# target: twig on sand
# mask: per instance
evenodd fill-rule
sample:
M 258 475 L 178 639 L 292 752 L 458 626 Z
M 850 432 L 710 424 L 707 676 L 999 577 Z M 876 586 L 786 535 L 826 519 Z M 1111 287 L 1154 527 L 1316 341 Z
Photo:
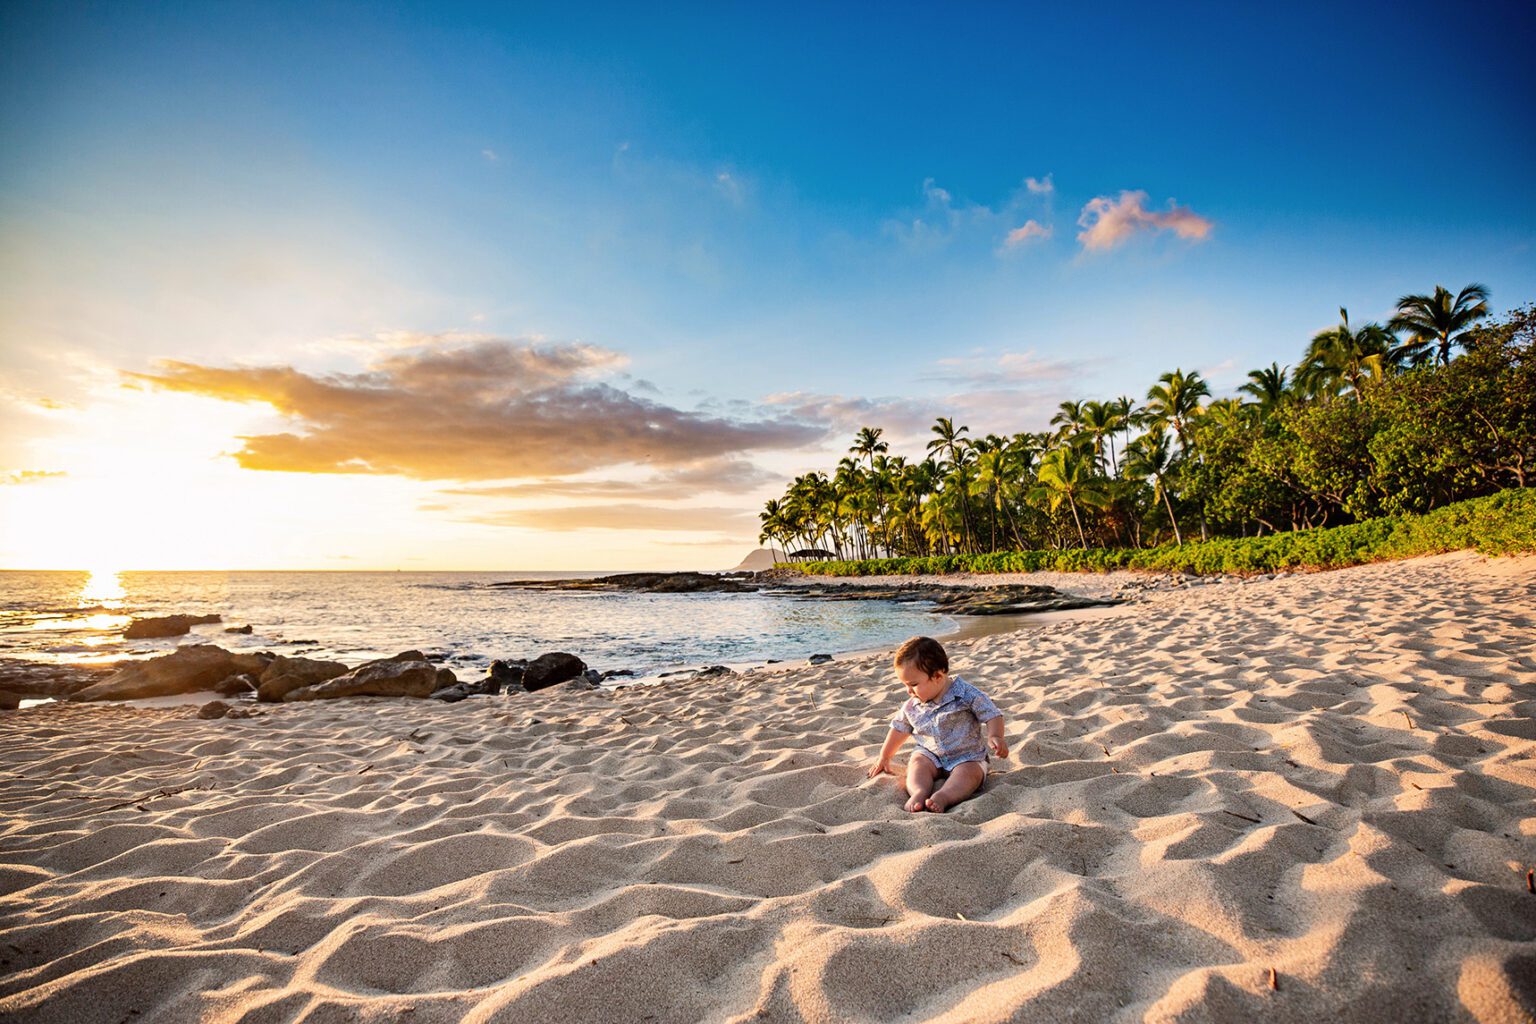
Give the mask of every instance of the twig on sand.
M 172 788 L 163 788 L 153 793 L 106 807 L 103 811 L 108 811 L 142 804 L 154 799 L 173 796 L 188 791 L 194 790 L 213 789 L 212 785 L 206 784 L 190 784 L 184 786 Z
M 1237 818 L 1248 821 L 1255 824 L 1262 824 L 1261 819 L 1248 815 L 1223 809 L 1223 812 Z
M 1529 869 L 1526 874 L 1526 881 L 1528 892 L 1536 894 L 1536 869 Z
M 359 775 L 364 774 L 376 767 L 372 764 L 368 764 L 357 772 L 355 774 Z
M 1408 724 L 1408 728 L 1412 729 L 1416 728 L 1414 721 L 1407 711 L 1400 709 L 1399 713 L 1403 715 Z
M 1013 954 L 1007 951 L 1001 951 L 1001 955 L 1017 965 L 1023 966 L 1025 962 L 1017 957 Z
M 1272 965 L 1268 970 L 1268 978 L 1269 988 L 1274 991 L 1278 991 L 1279 987 L 1278 982 L 1278 975 L 1275 968 Z
M 1314 825 L 1318 825 L 1318 822 L 1296 810 L 1292 809 L 1291 813 L 1300 820 L 1308 824 Z

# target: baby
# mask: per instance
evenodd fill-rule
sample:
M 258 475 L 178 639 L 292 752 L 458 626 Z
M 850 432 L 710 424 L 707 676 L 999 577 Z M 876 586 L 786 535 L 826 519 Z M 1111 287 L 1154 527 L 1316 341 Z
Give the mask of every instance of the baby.
M 877 760 L 868 770 L 868 778 L 893 772 L 891 758 L 910 734 L 918 745 L 908 763 L 905 789 L 909 796 L 905 810 L 942 812 L 979 790 L 988 773 L 989 749 L 1001 759 L 1009 754 L 1001 712 L 984 693 L 957 676 L 950 677 L 947 653 L 939 642 L 927 637 L 913 637 L 898 648 L 893 659 L 896 673 L 910 696 L 894 718 Z M 947 774 L 947 779 L 935 793 L 935 783 Z

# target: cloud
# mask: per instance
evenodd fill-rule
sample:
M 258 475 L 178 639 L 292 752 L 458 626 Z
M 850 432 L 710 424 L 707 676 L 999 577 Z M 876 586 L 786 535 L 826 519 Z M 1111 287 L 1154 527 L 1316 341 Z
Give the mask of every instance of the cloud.
M 0 486 L 16 486 L 40 483 L 46 480 L 68 477 L 68 472 L 58 471 L 21 470 L 23 471 L 11 471 L 0 473 Z
M 745 198 L 742 183 L 728 171 L 719 171 L 715 177 L 715 188 L 731 204 L 738 207 L 744 204 Z
M 1053 227 L 1044 226 L 1031 218 L 1023 225 L 1010 231 L 1006 237 L 1004 244 L 1006 248 L 1014 248 L 1023 244 L 1032 238 L 1048 239 L 1053 235 Z
M 739 493 L 751 491 L 781 478 L 778 474 L 769 473 L 745 460 L 723 457 L 683 466 L 642 481 L 614 480 L 573 480 L 545 479 L 504 486 L 444 489 L 439 493 L 473 497 L 518 498 L 611 498 L 637 497 L 652 500 L 684 499 L 703 492 Z
M 162 360 L 158 373 L 124 373 L 125 382 L 235 402 L 265 404 L 295 423 L 295 431 L 242 437 L 235 459 L 245 469 L 295 472 L 394 475 L 426 480 L 486 480 L 533 476 L 563 476 L 630 462 L 673 467 L 748 451 L 802 447 L 823 436 L 823 425 L 779 418 L 752 420 L 711 417 L 672 408 L 589 378 L 625 364 L 622 354 L 586 344 L 544 345 L 495 338 L 453 347 L 387 352 L 361 374 L 311 375 L 288 366 L 219 368 Z
M 603 504 L 548 508 L 505 510 L 468 517 L 465 521 L 485 525 L 565 532 L 590 529 L 740 533 L 749 531 L 755 536 L 760 529 L 760 522 L 755 511 L 708 507 L 669 507 L 634 504 Z
M 499 157 L 496 151 L 490 148 L 486 148 L 481 151 L 482 157 L 488 162 L 494 163 L 499 161 Z
M 1179 207 L 1170 198 L 1167 211 L 1148 211 L 1143 207 L 1149 197 L 1145 191 L 1121 191 L 1118 201 L 1103 195 L 1092 199 L 1083 208 L 1077 224 L 1085 229 L 1076 236 L 1085 250 L 1110 249 L 1122 243 L 1139 231 L 1172 230 L 1178 237 L 1193 241 L 1203 241 L 1214 227 L 1213 222 L 1195 213 L 1187 207 Z
M 996 353 L 978 350 L 969 355 L 939 359 L 935 364 L 942 369 L 930 378 L 975 387 L 987 387 L 1006 382 L 1033 382 L 1070 380 L 1081 376 L 1085 369 L 1084 365 L 1076 362 L 1040 358 L 1032 349 L 1024 352 L 1006 352 Z
M 769 395 L 762 400 L 764 404 L 777 407 L 791 420 L 825 424 L 830 432 L 850 435 L 865 426 L 880 426 L 894 434 L 907 434 L 926 429 L 933 420 L 924 399 L 894 398 L 871 398 L 796 391 Z
M 1048 205 L 1055 188 L 1048 174 L 1044 179 L 1028 178 L 996 207 L 955 198 L 949 190 L 937 184 L 934 178 L 924 179 L 921 187 L 922 207 L 883 221 L 882 232 L 910 251 L 919 252 L 937 250 L 957 241 L 996 245 L 1000 255 L 1034 237 L 1047 238 L 1052 235 L 1052 227 L 1030 218 L 1022 227 L 1014 227 L 1026 211 L 1038 212 Z

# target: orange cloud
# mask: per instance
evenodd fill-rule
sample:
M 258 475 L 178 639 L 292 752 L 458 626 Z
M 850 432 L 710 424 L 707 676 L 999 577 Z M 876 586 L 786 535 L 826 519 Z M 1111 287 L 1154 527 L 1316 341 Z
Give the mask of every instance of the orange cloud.
M 752 450 L 795 448 L 820 439 L 823 427 L 781 418 L 751 421 L 716 418 L 671 408 L 586 378 L 624 363 L 622 355 L 590 345 L 540 345 L 502 340 L 482 340 L 462 347 L 388 354 L 362 374 L 311 375 L 289 367 L 220 368 L 175 361 L 158 363 L 159 374 L 124 373 L 129 382 L 229 401 L 265 404 L 295 422 L 296 431 L 242 437 L 243 447 L 233 456 L 243 468 L 272 471 L 396 475 L 419 479 L 487 480 L 531 476 L 565 476 L 600 467 L 630 463 L 675 466 Z
M 1028 219 L 1025 224 L 1009 232 L 1004 243 L 1005 247 L 1012 248 L 1023 244 L 1032 238 L 1039 238 L 1043 239 L 1051 237 L 1053 231 L 1052 227 L 1042 225 L 1033 219 Z
M 1195 213 L 1187 207 L 1179 207 L 1170 199 L 1167 211 L 1147 211 L 1144 206 L 1148 198 L 1147 192 L 1139 191 L 1121 191 L 1117 201 L 1103 195 L 1090 200 L 1083 208 L 1077 224 L 1085 229 L 1076 236 L 1085 250 L 1110 249 L 1122 243 L 1139 231 L 1156 230 L 1172 230 L 1178 237 L 1194 241 L 1206 239 L 1213 227 L 1213 222 Z

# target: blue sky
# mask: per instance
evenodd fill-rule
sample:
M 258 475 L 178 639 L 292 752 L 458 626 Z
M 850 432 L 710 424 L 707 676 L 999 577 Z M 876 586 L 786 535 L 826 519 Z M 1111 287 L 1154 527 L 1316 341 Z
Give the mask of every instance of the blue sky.
M 1219 5 L 1107 6 L 1089 14 L 1016 5 L 696 6 L 307 5 L 9 4 L 0 18 L 1 359 L 12 401 L 0 418 L 0 470 L 89 474 L 62 458 L 110 405 L 119 423 L 169 399 L 163 380 L 126 393 L 121 384 L 169 359 L 204 368 L 285 367 L 310 375 L 375 372 L 392 351 L 450 351 L 466 345 L 585 347 L 604 353 L 569 373 L 690 419 L 692 427 L 797 422 L 813 434 L 768 430 L 738 488 L 708 498 L 708 508 L 756 508 L 793 470 L 828 466 L 860 423 L 914 439 L 936 414 L 997 432 L 1039 428 L 1060 399 L 1142 394 L 1163 369 L 1202 369 L 1222 391 L 1273 359 L 1287 364 L 1346 305 L 1355 321 L 1384 318 L 1399 294 L 1482 281 L 1500 310 L 1536 299 L 1536 145 L 1526 61 L 1535 20 L 1526 5 L 1301 5 L 1264 13 Z M 325 428 L 324 412 L 231 397 L 180 377 L 177 393 L 199 395 L 226 470 L 243 437 Z M 415 512 L 427 562 L 495 534 L 500 518 L 430 493 L 391 497 L 444 507 Z M 507 486 L 580 474 L 645 481 L 644 464 L 595 461 L 573 448 L 569 475 L 490 460 Z M 358 451 L 346 475 L 424 481 L 432 475 Z M 636 561 L 659 534 L 610 532 L 609 562 Z M 701 558 L 756 538 L 734 527 L 696 535 Z M 667 458 L 674 469 L 708 468 L 690 433 Z M 623 401 L 592 406 L 593 417 L 633 414 Z

